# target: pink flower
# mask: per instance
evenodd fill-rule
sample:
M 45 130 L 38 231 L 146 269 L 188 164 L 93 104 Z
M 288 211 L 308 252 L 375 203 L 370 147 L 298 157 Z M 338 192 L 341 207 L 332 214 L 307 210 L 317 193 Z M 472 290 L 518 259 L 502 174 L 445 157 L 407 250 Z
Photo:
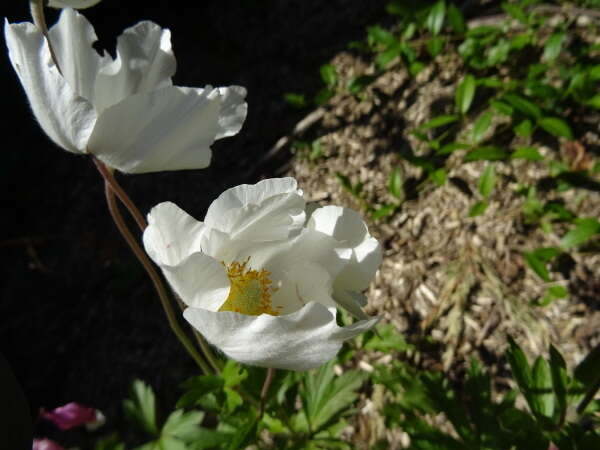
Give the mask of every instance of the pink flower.
M 40 415 L 41 417 L 54 423 L 60 430 L 67 430 L 84 424 L 89 428 L 94 428 L 103 424 L 104 422 L 104 417 L 101 412 L 90 407 L 85 406 L 75 402 L 72 402 L 57 408 L 51 411 L 47 411 L 41 408 Z
M 45 438 L 43 439 L 34 439 L 33 442 L 32 450 L 63 450 L 65 449 L 53 441 Z

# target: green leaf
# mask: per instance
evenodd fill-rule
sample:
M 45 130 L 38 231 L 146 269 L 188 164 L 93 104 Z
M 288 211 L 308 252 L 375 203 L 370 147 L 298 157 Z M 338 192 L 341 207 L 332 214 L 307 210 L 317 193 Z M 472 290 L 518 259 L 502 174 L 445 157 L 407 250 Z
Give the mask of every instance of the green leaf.
M 308 106 L 308 102 L 303 94 L 291 93 L 288 93 L 284 94 L 284 100 L 293 107 L 299 109 L 305 108 Z
M 480 194 L 485 198 L 489 197 L 489 196 L 493 190 L 496 180 L 495 172 L 493 164 L 488 164 L 485 169 L 479 180 L 478 187 Z
M 431 9 L 429 14 L 426 19 L 425 25 L 430 32 L 434 35 L 438 35 L 442 28 L 446 12 L 446 7 L 445 0 L 438 0 Z
M 503 95 L 502 99 L 509 103 L 512 107 L 527 116 L 537 119 L 541 118 L 542 114 L 541 109 L 537 105 L 521 96 L 517 94 L 511 93 Z
M 502 114 L 509 116 L 510 116 L 514 113 L 514 109 L 509 105 L 506 103 L 496 100 L 490 100 L 490 105 L 496 110 Z
M 455 97 L 455 101 L 456 107 L 460 114 L 466 114 L 471 106 L 475 94 L 476 86 L 476 80 L 471 74 L 467 74 L 462 81 L 458 86 Z
M 551 281 L 549 273 L 545 262 L 541 259 L 540 259 L 539 255 L 534 252 L 524 252 L 524 257 L 525 261 L 534 272 L 543 280 L 547 282 Z
M 376 75 L 361 75 L 350 80 L 347 86 L 349 92 L 355 95 L 359 93 L 376 79 Z
M 599 64 L 589 68 L 588 73 L 589 78 L 593 81 L 595 81 L 600 80 L 600 64 Z
M 481 114 L 475 123 L 472 130 L 472 139 L 474 143 L 479 143 L 483 138 L 485 134 L 489 128 L 493 117 L 493 113 L 490 109 Z
M 600 223 L 597 219 L 591 218 L 585 218 L 575 220 L 576 226 L 564 235 L 561 241 L 561 247 L 565 248 L 565 249 L 574 247 L 584 243 L 600 232 Z
M 402 54 L 402 46 L 400 42 L 396 43 L 396 44 L 389 47 L 384 51 L 380 53 L 376 56 L 376 62 L 379 68 L 386 68 L 389 64 L 391 62 Z
M 523 9 L 519 4 L 505 2 L 501 5 L 503 10 L 511 16 L 516 19 L 523 24 L 527 25 L 529 21 L 527 15 Z
M 335 94 L 335 92 L 331 89 L 327 87 L 320 89 L 315 95 L 313 100 L 316 105 L 322 105 L 329 101 Z
M 225 387 L 232 387 L 237 386 L 244 380 L 248 377 L 248 373 L 246 369 L 238 363 L 232 360 L 228 360 L 223 369 L 221 373 L 221 377 L 223 378 Z
M 152 388 L 140 380 L 134 380 L 132 387 L 131 398 L 124 400 L 123 404 L 125 416 L 139 426 L 143 430 L 153 436 L 158 436 L 158 428 L 156 422 L 155 397 Z
M 568 296 L 568 292 L 567 288 L 561 285 L 556 285 L 548 288 L 548 292 L 553 296 L 557 298 L 564 298 Z
M 560 423 L 564 418 L 566 414 L 567 404 L 567 389 L 569 382 L 567 371 L 566 364 L 562 356 L 556 348 L 552 345 L 550 345 L 549 353 L 550 357 L 550 366 L 553 388 L 555 396 L 555 422 Z
M 532 147 L 519 147 L 510 155 L 511 159 L 525 159 L 531 161 L 539 161 L 543 160 L 543 157 L 536 148 Z
M 197 439 L 199 434 L 201 434 L 199 426 L 204 417 L 204 413 L 199 411 L 193 411 L 185 412 L 180 409 L 171 413 L 164 424 L 161 432 L 161 436 L 166 436 L 172 438 L 176 438 L 185 442 L 192 442 Z
M 490 48 L 487 53 L 486 58 L 486 64 L 489 66 L 493 66 L 505 62 L 507 59 L 511 49 L 511 42 L 505 39 L 500 39 L 497 44 Z
M 586 105 L 596 109 L 600 109 L 600 94 L 596 94 L 590 99 L 585 102 Z
M 400 200 L 403 200 L 405 196 L 403 185 L 402 173 L 399 168 L 395 168 L 390 174 L 388 182 L 388 189 L 391 195 Z
M 542 60 L 546 62 L 552 62 L 559 56 L 562 49 L 562 46 L 566 38 L 566 32 L 555 32 L 548 38 L 544 46 L 544 51 L 542 56 Z
M 325 64 L 320 67 L 320 74 L 321 78 L 326 85 L 330 87 L 336 86 L 337 78 L 337 74 L 336 69 L 333 65 L 329 64 Z
M 475 217 L 483 214 L 486 210 L 488 206 L 488 205 L 487 201 L 479 201 L 474 204 L 469 211 L 469 217 Z
M 462 149 L 467 149 L 471 147 L 471 145 L 469 144 L 457 142 L 452 142 L 442 146 L 438 151 L 437 149 L 436 154 L 440 155 L 444 155 L 449 154 L 457 150 Z
M 378 220 L 387 217 L 391 215 L 395 212 L 399 205 L 395 204 L 388 204 L 382 206 L 371 213 L 371 216 L 373 220 Z
M 95 443 L 94 450 L 125 450 L 125 444 L 121 442 L 119 438 L 117 433 L 114 433 L 106 437 L 101 438 L 100 440 Z
M 542 117 L 538 122 L 539 126 L 549 133 L 555 136 L 559 137 L 563 137 L 569 139 L 573 139 L 573 135 L 571 130 L 568 124 L 563 120 L 559 118 L 553 117 Z
M 509 347 L 506 352 L 506 357 L 510 365 L 513 376 L 519 388 L 529 403 L 530 399 L 529 391 L 532 385 L 532 378 L 531 369 L 524 353 L 515 341 L 509 335 L 508 339 L 509 343 Z
M 507 151 L 498 147 L 492 146 L 486 146 L 477 148 L 467 153 L 464 158 L 464 162 L 469 162 L 483 160 L 488 160 L 493 161 L 506 159 L 509 155 Z
M 336 378 L 333 368 L 334 361 L 331 361 L 313 373 L 306 373 L 304 376 L 304 389 L 301 393 L 302 399 L 308 422 L 313 433 L 317 432 L 322 428 L 339 413 L 348 408 L 358 397 L 357 391 L 362 384 L 364 378 L 362 373 L 354 370 L 348 371 Z
M 442 186 L 446 181 L 447 177 L 447 173 L 445 169 L 443 168 L 439 168 L 429 172 L 429 178 L 435 183 L 439 186 Z
M 466 29 L 467 29 L 465 21 L 463 15 L 459 9 L 452 3 L 449 3 L 447 10 L 447 15 L 448 21 L 453 30 L 457 33 L 461 34 L 465 33 Z
M 188 450 L 197 450 L 220 449 L 227 448 L 225 445 L 232 441 L 233 433 L 213 430 L 205 428 L 200 428 L 196 441 L 188 446 Z
M 577 366 L 574 370 L 574 377 L 588 388 L 597 381 L 600 373 L 600 344 L 597 344 L 591 351 Z
M 531 136 L 533 131 L 533 127 L 532 123 L 530 119 L 525 119 L 522 121 L 517 125 L 513 128 L 516 134 L 523 137 L 529 137 Z
M 434 118 L 417 128 L 420 130 L 424 130 L 436 128 L 444 126 L 457 121 L 459 117 L 456 115 L 442 115 Z
M 441 53 L 444 47 L 446 40 L 442 37 L 438 36 L 434 36 L 426 41 L 427 49 L 432 58 L 434 58 Z
M 532 370 L 532 401 L 530 405 L 534 414 L 547 418 L 551 418 L 554 410 L 554 400 L 552 380 L 550 368 L 547 361 L 543 357 L 539 356 L 535 361 Z
M 393 45 L 397 41 L 393 34 L 379 26 L 372 26 L 367 29 L 367 32 L 370 39 L 375 42 L 382 45 L 387 46 Z
M 372 336 L 362 347 L 367 350 L 375 350 L 385 352 L 393 351 L 403 352 L 414 347 L 407 343 L 403 335 L 399 333 L 393 325 L 389 324 L 382 324 L 377 327 L 377 333 L 372 333 Z

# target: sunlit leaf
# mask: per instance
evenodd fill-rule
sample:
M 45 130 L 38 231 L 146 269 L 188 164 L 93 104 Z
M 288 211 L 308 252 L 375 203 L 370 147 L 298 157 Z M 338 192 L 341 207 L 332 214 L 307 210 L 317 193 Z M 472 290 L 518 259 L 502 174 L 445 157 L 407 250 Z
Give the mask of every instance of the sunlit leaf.
M 403 199 L 404 197 L 403 183 L 402 174 L 401 170 L 399 168 L 395 168 L 390 174 L 388 182 L 388 189 L 391 195 L 398 199 Z
M 554 398 L 552 380 L 550 368 L 547 361 L 543 357 L 538 356 L 533 364 L 532 373 L 532 388 L 531 395 L 532 401 L 530 404 L 534 413 L 535 414 L 548 418 L 552 417 L 554 409 Z
M 548 38 L 544 46 L 544 51 L 542 56 L 542 60 L 547 62 L 551 62 L 555 60 L 559 55 L 562 49 L 562 46 L 566 38 L 566 32 L 555 32 Z
M 523 137 L 530 137 L 533 131 L 533 127 L 532 123 L 530 119 L 525 119 L 522 121 L 517 125 L 513 128 L 516 134 Z
M 519 147 L 510 155 L 511 159 L 525 159 L 531 161 L 538 161 L 543 160 L 543 157 L 536 148 L 532 147 Z
M 449 3 L 447 10 L 447 15 L 448 21 L 453 30 L 457 33 L 462 34 L 466 31 L 466 26 L 464 18 L 462 13 L 453 3 Z
M 474 97 L 476 88 L 476 81 L 472 74 L 467 74 L 462 81 L 458 86 L 455 97 L 455 102 L 457 110 L 462 114 L 466 114 L 470 107 Z
M 438 0 L 435 4 L 431 9 L 429 14 L 425 22 L 425 24 L 429 31 L 434 35 L 438 35 L 442 28 L 446 12 L 446 7 L 445 0 Z
M 485 169 L 479 180 L 478 187 L 480 194 L 485 198 L 489 197 L 489 196 L 493 190 L 496 180 L 495 172 L 493 164 L 488 164 Z
M 479 201 L 474 204 L 469 211 L 469 217 L 475 217 L 480 215 L 484 213 L 488 207 L 488 203 L 485 201 Z
M 490 109 L 481 114 L 475 123 L 472 130 L 472 139 L 474 143 L 479 143 L 483 138 L 485 134 L 489 128 L 493 117 L 493 113 Z
M 577 219 L 575 227 L 565 234 L 561 240 L 561 246 L 564 248 L 571 248 L 583 244 L 600 232 L 600 222 L 594 218 L 586 218 L 582 219 Z
M 477 148 L 469 152 L 465 156 L 464 161 L 469 162 L 481 160 L 488 160 L 493 161 L 506 159 L 509 155 L 507 151 L 501 148 L 493 146 L 486 146 Z
M 140 380 L 134 380 L 132 388 L 131 398 L 124 400 L 123 404 L 125 415 L 143 430 L 153 436 L 158 436 L 158 428 L 156 422 L 156 416 L 155 397 L 152 388 Z
M 434 118 L 419 127 L 419 129 L 424 130 L 436 128 L 444 126 L 457 121 L 459 117 L 455 115 L 442 115 Z
M 526 263 L 540 278 L 546 282 L 550 282 L 551 281 L 549 273 L 545 262 L 540 259 L 538 255 L 534 252 L 526 252 L 523 254 Z
M 323 81 L 326 85 L 331 87 L 335 85 L 337 81 L 337 74 L 336 69 L 333 65 L 329 64 L 325 64 L 320 67 L 320 74 Z
M 571 130 L 568 124 L 563 120 L 559 118 L 553 117 L 545 117 L 540 119 L 538 123 L 540 127 L 549 133 L 555 136 L 559 137 L 563 137 L 569 139 L 573 139 L 573 135 Z
M 540 108 L 535 104 L 529 100 L 517 94 L 509 93 L 510 94 L 505 94 L 502 98 L 514 108 L 523 114 L 530 117 L 537 119 L 541 118 L 542 112 Z

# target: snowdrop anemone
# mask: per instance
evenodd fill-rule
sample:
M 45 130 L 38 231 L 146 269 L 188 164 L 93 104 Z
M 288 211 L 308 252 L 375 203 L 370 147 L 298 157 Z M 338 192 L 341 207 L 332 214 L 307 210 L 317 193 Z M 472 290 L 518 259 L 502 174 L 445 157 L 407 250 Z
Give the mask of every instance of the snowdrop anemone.
M 83 9 L 91 7 L 99 3 L 102 0 L 49 0 L 47 4 L 50 7 L 58 9 L 63 8 L 69 8 Z
M 369 234 L 365 224 L 357 213 L 347 208 L 332 206 L 306 208 L 302 194 L 293 178 L 266 179 L 254 185 L 241 185 L 225 191 L 210 205 L 203 223 L 197 221 L 173 203 L 161 203 L 151 210 L 143 238 L 146 251 L 160 267 L 173 288 L 187 306 L 184 312 L 185 319 L 228 357 L 249 365 L 296 370 L 305 370 L 317 367 L 335 356 L 343 342 L 373 327 L 379 319 L 366 317 L 360 308 L 365 302 L 359 291 L 366 288 L 381 262 L 382 254 L 380 244 Z M 336 324 L 336 307 L 339 303 L 364 317 L 349 326 L 341 327 Z
M 12 64 L 24 88 L 35 116 L 44 131 L 57 145 L 70 152 L 92 154 L 109 166 L 126 173 L 139 173 L 159 171 L 203 168 L 209 166 L 211 155 L 210 146 L 214 140 L 233 135 L 239 131 L 246 116 L 245 89 L 240 86 L 195 88 L 173 86 L 171 78 L 177 68 L 170 41 L 170 32 L 147 20 L 125 30 L 117 40 L 116 58 L 96 52 L 91 46 L 97 39 L 93 26 L 75 10 L 68 8 L 62 11 L 58 23 L 49 30 L 50 47 L 42 32 L 32 23 L 5 24 L 5 36 Z

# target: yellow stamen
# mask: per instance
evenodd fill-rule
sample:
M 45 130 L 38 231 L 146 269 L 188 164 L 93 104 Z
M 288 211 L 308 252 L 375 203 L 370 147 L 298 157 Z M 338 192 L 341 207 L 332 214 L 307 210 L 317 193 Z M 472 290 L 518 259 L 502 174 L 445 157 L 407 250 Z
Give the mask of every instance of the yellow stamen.
M 229 296 L 218 311 L 231 311 L 249 315 L 269 314 L 275 316 L 279 315 L 279 312 L 275 311 L 272 305 L 271 296 L 277 289 L 271 286 L 272 282 L 269 277 L 271 273 L 263 268 L 259 271 L 247 268 L 249 259 L 241 263 L 235 261 L 228 265 L 224 264 L 227 269 L 228 276 L 231 283 Z

